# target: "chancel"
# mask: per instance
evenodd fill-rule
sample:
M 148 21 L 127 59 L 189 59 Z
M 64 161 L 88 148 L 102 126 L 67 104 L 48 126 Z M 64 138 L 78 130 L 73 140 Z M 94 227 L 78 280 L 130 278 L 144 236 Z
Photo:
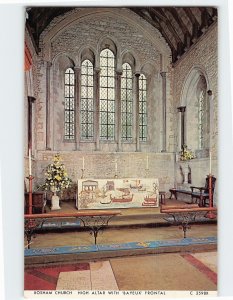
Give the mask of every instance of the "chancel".
M 25 295 L 29 295 L 34 290 L 77 290 L 84 291 L 99 290 L 124 291 L 128 290 L 157 291 L 208 291 L 216 296 L 217 288 L 217 218 L 218 180 L 217 176 L 218 102 L 217 9 L 211 6 L 187 7 L 28 7 L 25 30 L 25 130 L 24 141 L 25 179 Z

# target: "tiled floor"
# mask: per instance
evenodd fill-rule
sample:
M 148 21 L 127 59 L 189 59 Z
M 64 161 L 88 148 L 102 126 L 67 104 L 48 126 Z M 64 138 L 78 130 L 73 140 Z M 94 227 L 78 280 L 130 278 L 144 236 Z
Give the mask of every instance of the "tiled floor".
M 66 265 L 49 267 L 31 268 L 25 271 L 25 290 L 53 290 L 57 289 L 72 290 L 127 290 L 202 290 L 216 291 L 217 274 L 209 268 L 208 261 L 205 264 L 205 258 L 212 257 L 211 262 L 216 268 L 216 252 L 209 252 L 207 253 L 199 253 L 202 257 L 202 261 L 198 260 L 195 254 L 187 254 L 183 255 L 177 254 L 165 254 L 127 257 L 123 258 L 114 258 L 107 260 L 82 263 L 77 263 Z M 189 256 L 188 260 L 184 255 Z

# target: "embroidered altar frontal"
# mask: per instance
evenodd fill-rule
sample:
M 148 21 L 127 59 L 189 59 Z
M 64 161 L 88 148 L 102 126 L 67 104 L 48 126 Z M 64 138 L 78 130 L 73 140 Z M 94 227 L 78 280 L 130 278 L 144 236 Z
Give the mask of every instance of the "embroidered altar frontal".
M 158 179 L 154 178 L 132 178 L 128 179 L 82 179 L 78 180 L 78 194 L 77 201 L 76 205 L 78 209 L 105 209 L 141 207 L 158 207 L 159 203 L 159 184 Z

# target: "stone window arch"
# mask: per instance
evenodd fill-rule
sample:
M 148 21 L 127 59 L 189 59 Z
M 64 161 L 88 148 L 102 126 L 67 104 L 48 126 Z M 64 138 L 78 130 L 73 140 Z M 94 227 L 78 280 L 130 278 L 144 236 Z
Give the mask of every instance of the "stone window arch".
M 186 106 L 185 115 L 185 143 L 191 151 L 196 151 L 197 156 L 203 156 L 204 152 L 203 151 L 209 149 L 209 138 L 210 118 L 209 99 L 207 93 L 208 88 L 207 79 L 202 69 L 198 68 L 194 68 L 189 74 L 185 83 L 182 97 L 181 102 L 181 106 Z
M 142 73 L 139 77 L 139 140 L 142 141 L 147 141 L 147 79 L 145 75 L 143 74 Z
M 93 140 L 94 136 L 94 81 L 93 74 L 94 76 L 93 64 L 90 60 L 86 59 L 82 62 L 81 67 L 81 97 L 80 110 L 81 140 Z
M 122 66 L 121 87 L 121 130 L 122 128 L 121 136 L 123 141 L 132 141 L 132 137 L 133 117 L 133 76 L 132 69 L 129 63 L 124 63 Z
M 200 76 L 199 83 L 198 81 L 197 88 L 198 109 L 198 146 L 199 150 L 208 149 L 209 147 L 209 106 L 207 92 L 207 85 L 206 80 L 204 76 Z
M 110 49 L 106 48 L 100 52 L 100 139 L 105 140 L 115 140 L 115 55 Z
M 65 72 L 64 89 L 64 115 L 65 113 L 64 120 L 64 139 L 68 141 L 71 140 L 71 141 L 75 139 L 75 79 L 74 70 L 71 68 L 67 68 Z

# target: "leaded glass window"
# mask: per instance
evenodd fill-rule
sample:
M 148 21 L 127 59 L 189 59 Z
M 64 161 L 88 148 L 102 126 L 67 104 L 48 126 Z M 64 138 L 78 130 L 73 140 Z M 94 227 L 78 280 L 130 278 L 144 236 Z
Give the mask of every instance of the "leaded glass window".
M 93 64 L 88 60 L 84 60 L 81 66 L 81 107 L 80 105 L 81 112 L 81 139 L 84 140 L 93 140 L 94 134 L 94 110 L 93 89 Z
M 68 68 L 65 72 L 65 101 L 64 105 L 65 109 L 64 136 L 65 140 L 74 140 L 75 138 L 75 86 L 74 71 L 70 68 Z
M 103 49 L 100 54 L 100 70 L 101 68 L 100 75 L 100 138 L 106 140 L 114 140 L 115 134 L 115 59 L 114 55 L 112 51 L 108 49 Z
M 141 74 L 139 78 L 139 137 L 140 141 L 146 141 L 147 139 L 147 83 L 145 75 Z
M 122 131 L 121 136 L 122 134 L 122 140 L 128 141 L 132 140 L 132 116 L 133 104 L 132 83 L 132 71 L 131 67 L 128 63 L 124 63 L 122 67 L 121 89 L 121 112 L 122 114 L 121 119 L 122 127 Z
M 201 149 L 203 148 L 204 140 L 204 107 L 204 99 L 205 101 L 204 91 L 201 91 L 199 98 L 198 105 L 198 127 L 199 145 L 199 149 Z

